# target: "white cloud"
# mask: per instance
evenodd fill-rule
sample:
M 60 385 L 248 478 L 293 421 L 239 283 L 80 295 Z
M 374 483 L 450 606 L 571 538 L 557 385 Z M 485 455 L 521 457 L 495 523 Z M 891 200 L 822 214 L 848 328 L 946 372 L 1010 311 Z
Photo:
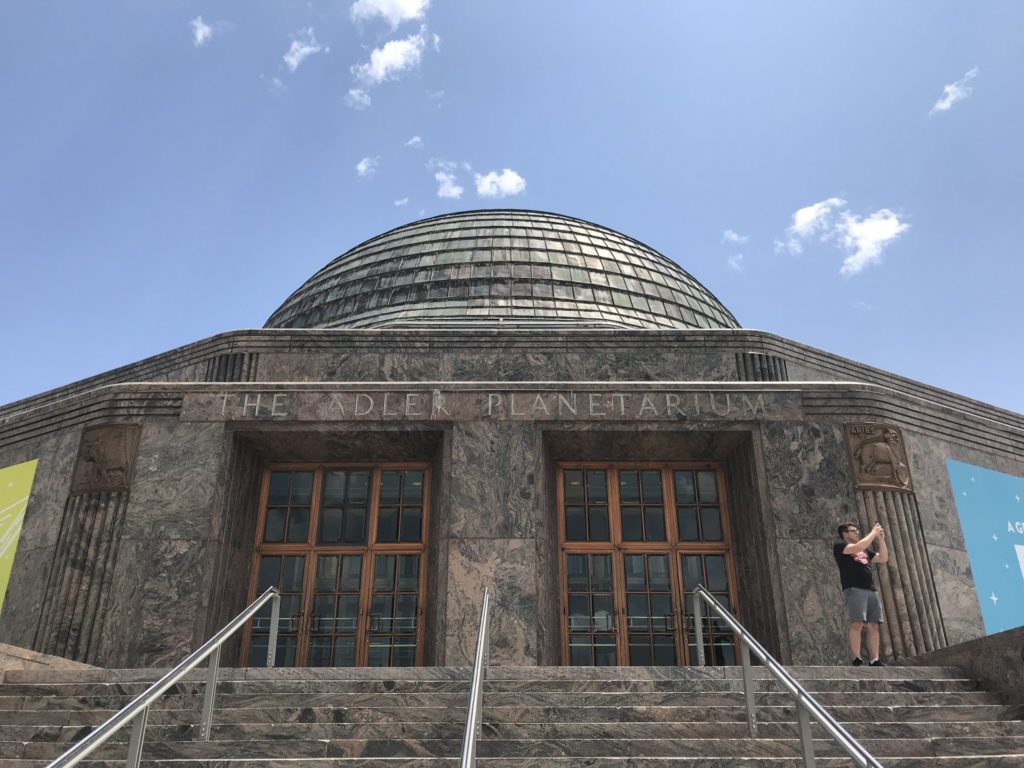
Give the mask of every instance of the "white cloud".
M 448 160 L 442 157 L 432 157 L 426 162 L 426 167 L 430 170 L 440 170 L 448 172 L 452 172 L 459 169 L 459 163 L 457 162 Z
M 738 273 L 742 273 L 744 270 L 744 266 L 743 262 L 744 258 L 743 254 L 733 254 L 728 259 L 728 267 L 732 270 Z
M 209 42 L 213 35 L 213 29 L 203 21 L 202 15 L 190 21 L 193 33 L 193 42 L 195 47 L 203 46 Z
M 350 8 L 350 13 L 353 21 L 357 22 L 371 19 L 378 16 L 387 20 L 393 30 L 397 28 L 402 22 L 424 18 L 431 0 L 356 0 Z
M 775 240 L 775 251 L 787 250 L 795 255 L 801 253 L 807 240 L 817 237 L 823 242 L 831 242 L 848 253 L 839 272 L 845 276 L 857 274 L 867 267 L 880 261 L 883 250 L 909 228 L 909 224 L 901 220 L 897 214 L 888 209 L 881 209 L 863 217 L 849 211 L 844 200 L 833 197 L 800 209 L 793 216 L 792 223 L 786 230 L 787 240 Z
M 442 198 L 455 199 L 460 198 L 464 191 L 463 187 L 457 184 L 455 175 L 451 173 L 443 171 L 439 171 L 434 175 L 435 179 L 438 183 L 437 195 Z
M 389 41 L 371 52 L 369 61 L 352 67 L 352 74 L 366 86 L 374 86 L 384 81 L 397 79 L 405 72 L 419 66 L 428 41 L 426 28 L 422 26 L 419 32 L 403 39 Z
M 516 195 L 522 193 L 526 187 L 526 181 L 512 169 L 505 168 L 500 174 L 493 171 L 483 175 L 475 174 L 475 180 L 477 192 L 480 197 L 503 197 Z
M 882 209 L 862 218 L 845 211 L 837 229 L 843 246 L 849 254 L 843 263 L 840 273 L 845 276 L 857 274 L 867 267 L 880 261 L 883 249 L 909 228 L 909 224 L 901 221 L 895 213 L 888 209 Z
M 935 102 L 929 113 L 930 115 L 940 112 L 948 111 L 954 104 L 967 98 L 972 93 L 972 89 L 967 83 L 978 75 L 978 67 L 975 67 L 970 70 L 961 78 L 953 83 L 945 85 L 943 94 L 941 98 Z
M 722 243 L 733 243 L 740 244 L 745 243 L 749 240 L 749 236 L 740 234 L 730 229 L 725 229 L 722 234 Z
M 354 88 L 349 90 L 345 98 L 346 104 L 353 109 L 358 110 L 362 110 L 367 108 L 373 103 L 370 96 L 364 89 Z
M 869 311 L 873 309 L 873 305 L 869 303 L 862 300 L 858 300 L 852 303 L 852 308 L 862 311 Z
M 378 163 L 378 158 L 369 157 L 365 157 L 356 164 L 355 168 L 359 176 L 369 178 L 375 174 Z
M 405 197 L 394 201 L 395 207 L 402 207 L 407 205 L 409 201 L 409 197 Z
M 786 229 L 787 237 L 786 242 L 775 241 L 776 252 L 784 248 L 795 254 L 801 253 L 803 249 L 803 241 L 817 234 L 821 234 L 822 239 L 828 239 L 832 232 L 835 211 L 846 205 L 845 201 L 840 198 L 832 197 L 797 210 L 793 215 L 791 225 Z
M 283 59 L 290 72 L 294 73 L 298 68 L 309 56 L 322 52 L 329 52 L 329 48 L 321 45 L 315 38 L 313 27 L 309 27 L 303 30 L 299 30 L 294 36 L 289 50 L 284 54 Z
M 423 142 L 420 136 L 416 135 L 411 138 L 406 142 L 405 141 L 405 146 L 413 148 L 422 148 Z

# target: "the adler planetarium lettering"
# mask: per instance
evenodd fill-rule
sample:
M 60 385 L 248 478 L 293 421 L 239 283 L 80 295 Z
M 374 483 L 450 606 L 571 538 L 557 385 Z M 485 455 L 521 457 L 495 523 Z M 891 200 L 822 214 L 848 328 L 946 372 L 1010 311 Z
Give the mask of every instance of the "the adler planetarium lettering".
M 182 416 L 187 420 L 261 421 L 441 420 L 665 420 L 754 420 L 783 418 L 797 406 L 796 393 L 786 391 L 667 391 L 645 390 L 594 391 L 566 390 L 480 390 L 463 388 L 450 390 L 434 389 L 414 391 L 388 390 L 347 390 L 339 391 L 303 390 L 205 392 L 186 395 Z

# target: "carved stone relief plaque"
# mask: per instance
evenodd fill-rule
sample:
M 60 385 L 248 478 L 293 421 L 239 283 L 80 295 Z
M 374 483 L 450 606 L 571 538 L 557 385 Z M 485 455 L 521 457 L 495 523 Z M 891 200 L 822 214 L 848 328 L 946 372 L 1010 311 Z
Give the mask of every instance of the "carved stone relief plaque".
M 83 434 L 73 475 L 71 495 L 102 491 L 125 491 L 129 489 L 139 438 L 140 429 L 138 425 L 114 425 L 88 428 Z
M 863 489 L 873 488 L 903 490 L 912 490 L 911 478 L 904 443 L 900 431 L 894 427 L 881 424 L 846 424 L 846 435 L 857 487 Z

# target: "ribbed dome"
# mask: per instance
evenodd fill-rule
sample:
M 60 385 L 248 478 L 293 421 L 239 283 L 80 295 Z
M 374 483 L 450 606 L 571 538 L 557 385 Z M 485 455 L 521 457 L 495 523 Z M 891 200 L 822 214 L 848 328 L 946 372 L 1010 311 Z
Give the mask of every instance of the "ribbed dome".
M 701 284 L 672 261 L 642 243 L 604 227 L 560 215 L 522 210 L 483 210 L 442 215 L 404 225 L 362 243 L 329 263 L 288 298 L 266 323 L 267 328 L 322 328 L 556 326 L 646 328 L 738 328 L 736 318 Z

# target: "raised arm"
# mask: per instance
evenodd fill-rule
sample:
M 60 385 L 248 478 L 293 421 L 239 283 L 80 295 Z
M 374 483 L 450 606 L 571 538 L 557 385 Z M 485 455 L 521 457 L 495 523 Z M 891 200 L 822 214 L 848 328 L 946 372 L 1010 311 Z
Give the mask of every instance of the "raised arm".
M 887 547 L 885 534 L 884 530 L 880 530 L 878 537 L 877 535 L 878 548 L 877 555 L 872 561 L 877 564 L 884 564 L 889 562 L 889 553 Z
M 843 554 L 850 555 L 858 554 L 868 548 L 873 541 L 882 533 L 882 528 L 880 524 L 876 523 L 870 532 L 857 542 L 851 544 L 847 544 L 843 550 Z

